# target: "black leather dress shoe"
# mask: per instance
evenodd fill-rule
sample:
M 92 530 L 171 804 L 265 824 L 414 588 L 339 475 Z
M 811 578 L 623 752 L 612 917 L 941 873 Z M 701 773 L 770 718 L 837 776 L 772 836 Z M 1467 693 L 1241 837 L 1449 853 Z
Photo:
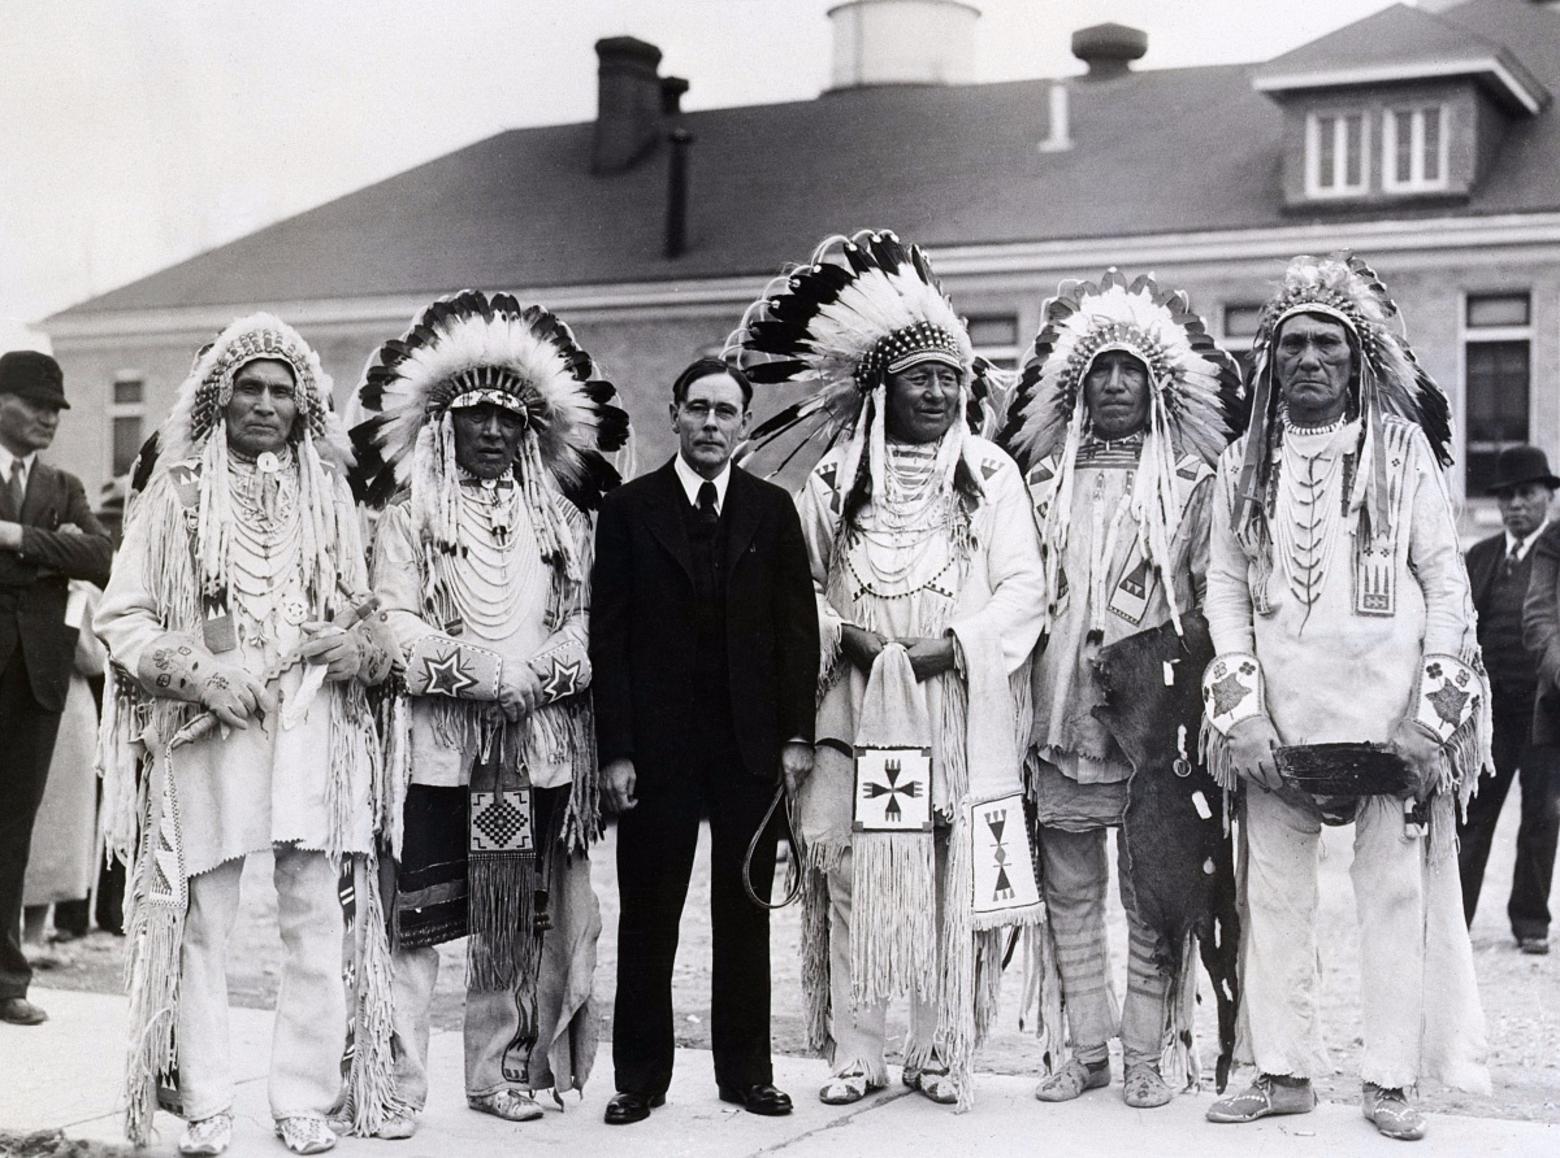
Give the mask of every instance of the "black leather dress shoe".
M 31 1026 L 40 1024 L 48 1020 L 47 1012 L 22 997 L 0 999 L 0 1021 L 18 1025 Z
M 629 1092 L 618 1092 L 610 1099 L 605 1109 L 604 1120 L 606 1124 L 618 1125 L 634 1123 L 648 1118 L 652 1108 L 663 1106 L 665 1102 L 665 1094 L 647 1095 Z
M 740 1105 L 750 1113 L 766 1116 L 782 1116 L 792 1112 L 792 1101 L 788 1095 L 771 1084 L 764 1083 L 743 1087 L 719 1086 L 719 1096 L 722 1101 Z

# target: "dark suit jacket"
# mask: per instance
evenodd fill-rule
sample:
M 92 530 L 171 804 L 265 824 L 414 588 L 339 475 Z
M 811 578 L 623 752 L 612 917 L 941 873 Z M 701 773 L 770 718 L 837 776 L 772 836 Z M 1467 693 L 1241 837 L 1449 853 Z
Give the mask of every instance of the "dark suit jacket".
M 1533 744 L 1560 745 L 1560 523 L 1550 523 L 1530 550 L 1531 570 L 1523 614 L 1523 643 L 1538 663 L 1538 687 L 1534 713 Z
M 1505 558 L 1505 531 L 1496 534 L 1481 540 L 1470 547 L 1465 556 L 1465 563 L 1469 578 L 1472 598 L 1476 610 L 1483 611 L 1490 588 Z
M 696 668 L 693 645 L 694 573 L 683 510 L 688 504 L 672 462 L 608 494 L 597 523 L 590 634 L 593 692 L 600 761 L 633 758 L 637 771 L 677 768 L 698 751 L 708 712 L 692 692 Z M 794 504 L 787 492 L 733 467 L 723 509 L 726 538 L 726 633 L 731 718 L 746 772 L 765 781 L 777 778 L 780 745 L 791 738 L 813 738 L 819 651 L 816 607 L 806 550 Z
M 101 586 L 107 583 L 112 553 L 111 541 L 88 505 L 82 483 L 74 476 L 35 459 L 29 474 L 20 520 L 24 527 L 21 552 L 0 548 L 0 670 L 9 664 L 19 647 L 26 663 L 34 698 L 45 709 L 62 711 L 72 669 L 77 629 L 65 626 L 69 579 L 80 578 Z M 73 523 L 82 533 L 60 532 L 58 527 Z

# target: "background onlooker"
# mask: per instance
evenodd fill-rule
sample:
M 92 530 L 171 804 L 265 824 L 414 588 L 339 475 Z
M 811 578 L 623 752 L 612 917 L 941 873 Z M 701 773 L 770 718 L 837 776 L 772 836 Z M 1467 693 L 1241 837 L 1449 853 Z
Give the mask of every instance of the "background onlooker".
M 1554 824 L 1545 825 L 1540 812 L 1548 770 L 1532 746 L 1535 696 L 1540 677 L 1535 655 L 1524 646 L 1524 603 L 1539 552 L 1535 548 L 1549 522 L 1549 506 L 1560 479 L 1551 473 L 1543 450 L 1522 444 L 1502 451 L 1497 462 L 1496 478 L 1489 490 L 1497 499 L 1505 530 L 1477 543 L 1466 553 L 1471 592 L 1478 615 L 1478 637 L 1492 689 L 1494 777 L 1482 780 L 1459 826 L 1459 864 L 1466 920 L 1472 924 L 1499 815 L 1511 784 L 1520 769 L 1522 810 L 1516 866 L 1508 913 L 1518 944 L 1526 952 L 1546 952 L 1549 917 L 1546 901 L 1555 850 Z M 1551 589 L 1555 579 L 1553 568 L 1548 571 Z M 1551 678 L 1550 694 L 1560 695 Z
M 0 354 L 0 730 L 5 738 L 5 758 L 0 761 L 0 989 L 0 1021 L 35 1026 L 48 1016 L 25 998 L 32 975 L 20 939 L 22 893 L 34 819 L 42 794 L 69 684 L 79 626 L 68 623 L 68 582 L 78 578 L 101 584 L 107 581 L 112 547 L 88 504 L 80 479 L 38 460 L 38 452 L 51 446 L 66 401 L 61 370 L 52 357 L 32 350 Z

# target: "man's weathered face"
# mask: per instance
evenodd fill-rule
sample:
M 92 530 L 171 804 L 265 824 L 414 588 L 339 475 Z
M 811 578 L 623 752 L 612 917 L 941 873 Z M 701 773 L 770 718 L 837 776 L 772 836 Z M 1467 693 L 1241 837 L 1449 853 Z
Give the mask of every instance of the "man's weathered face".
M 1344 325 L 1333 319 L 1307 314 L 1299 314 L 1282 323 L 1275 345 L 1275 371 L 1281 397 L 1296 420 L 1311 425 L 1329 422 L 1343 415 L 1353 368 L 1353 354 Z
M 1546 483 L 1535 481 L 1504 489 L 1496 495 L 1503 523 L 1507 531 L 1519 539 L 1525 538 L 1536 530 L 1542 522 L 1555 492 Z
M 224 411 L 229 447 L 250 457 L 281 450 L 288 441 L 298 414 L 295 377 L 287 362 L 271 359 L 259 359 L 245 364 L 235 374 L 231 398 Z
M 515 461 L 526 426 L 525 417 L 509 409 L 487 402 L 474 406 L 451 410 L 457 465 L 480 479 L 495 479 L 502 476 Z
M 1147 368 L 1141 360 L 1124 350 L 1109 350 L 1095 357 L 1084 379 L 1085 404 L 1095 434 L 1102 439 L 1118 439 L 1137 433 L 1147 422 L 1150 398 L 1150 376 Z
M 60 408 L 9 393 L 0 394 L 0 444 L 19 457 L 48 448 L 54 439 L 59 420 Z
M 689 383 L 683 401 L 672 403 L 670 411 L 673 430 L 678 436 L 681 456 L 701 477 L 712 478 L 721 471 L 746 433 L 750 415 L 740 384 L 728 374 L 716 372 Z
M 890 374 L 886 381 L 885 430 L 890 437 L 901 442 L 916 444 L 936 442 L 947 432 L 958 418 L 962 372 L 942 362 L 923 362 L 897 373 Z

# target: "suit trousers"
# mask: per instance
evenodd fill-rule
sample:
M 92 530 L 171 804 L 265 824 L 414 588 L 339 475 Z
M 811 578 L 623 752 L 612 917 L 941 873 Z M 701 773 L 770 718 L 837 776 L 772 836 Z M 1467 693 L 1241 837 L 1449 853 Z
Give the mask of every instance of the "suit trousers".
M 1506 912 L 1515 937 L 1547 937 L 1550 923 L 1548 901 L 1560 832 L 1560 747 L 1529 745 L 1532 716 L 1531 697 L 1513 704 L 1496 697 L 1493 740 L 1494 776 L 1482 779 L 1468 806 L 1466 821 L 1459 824 L 1459 865 L 1466 921 L 1471 925 L 1478 905 L 1485 869 L 1503 805 L 1514 778 L 1520 782 L 1520 817 L 1512 888 Z
M 341 1061 L 346 1042 L 347 998 L 342 974 L 345 922 L 338 893 L 339 874 L 325 854 L 279 844 L 274 850 L 279 925 L 285 951 L 271 1050 L 268 1092 L 273 1117 L 326 1116 L 339 1099 L 342 1083 Z M 243 858 L 239 857 L 189 879 L 189 904 L 180 956 L 180 1000 L 178 1014 L 179 1086 L 186 1119 L 194 1121 L 231 1109 L 234 1089 L 230 1048 L 226 967 L 227 943 L 238 916 Z
M 32 973 L 21 947 L 21 922 L 24 881 L 35 820 L 43 796 L 55 740 L 63 713 L 42 708 L 34 698 L 20 640 L 0 673 L 0 729 L 4 735 L 4 750 L 0 754 L 0 999 L 26 996 Z
M 710 743 L 705 756 L 682 768 L 636 768 L 638 804 L 618 818 L 617 855 L 620 907 L 613 1049 L 616 1090 L 652 1096 L 664 1093 L 671 1079 L 675 1044 L 671 986 L 681 915 L 690 882 L 701 816 L 708 812 L 712 846 L 710 901 L 713 942 L 710 1026 L 716 1084 L 734 1089 L 771 1081 L 769 913 L 745 896 L 742 860 L 775 790 L 775 784 L 758 780 L 745 771 L 733 737 Z M 773 878 L 779 825 L 773 821 L 752 857 L 754 891 L 767 898 Z

